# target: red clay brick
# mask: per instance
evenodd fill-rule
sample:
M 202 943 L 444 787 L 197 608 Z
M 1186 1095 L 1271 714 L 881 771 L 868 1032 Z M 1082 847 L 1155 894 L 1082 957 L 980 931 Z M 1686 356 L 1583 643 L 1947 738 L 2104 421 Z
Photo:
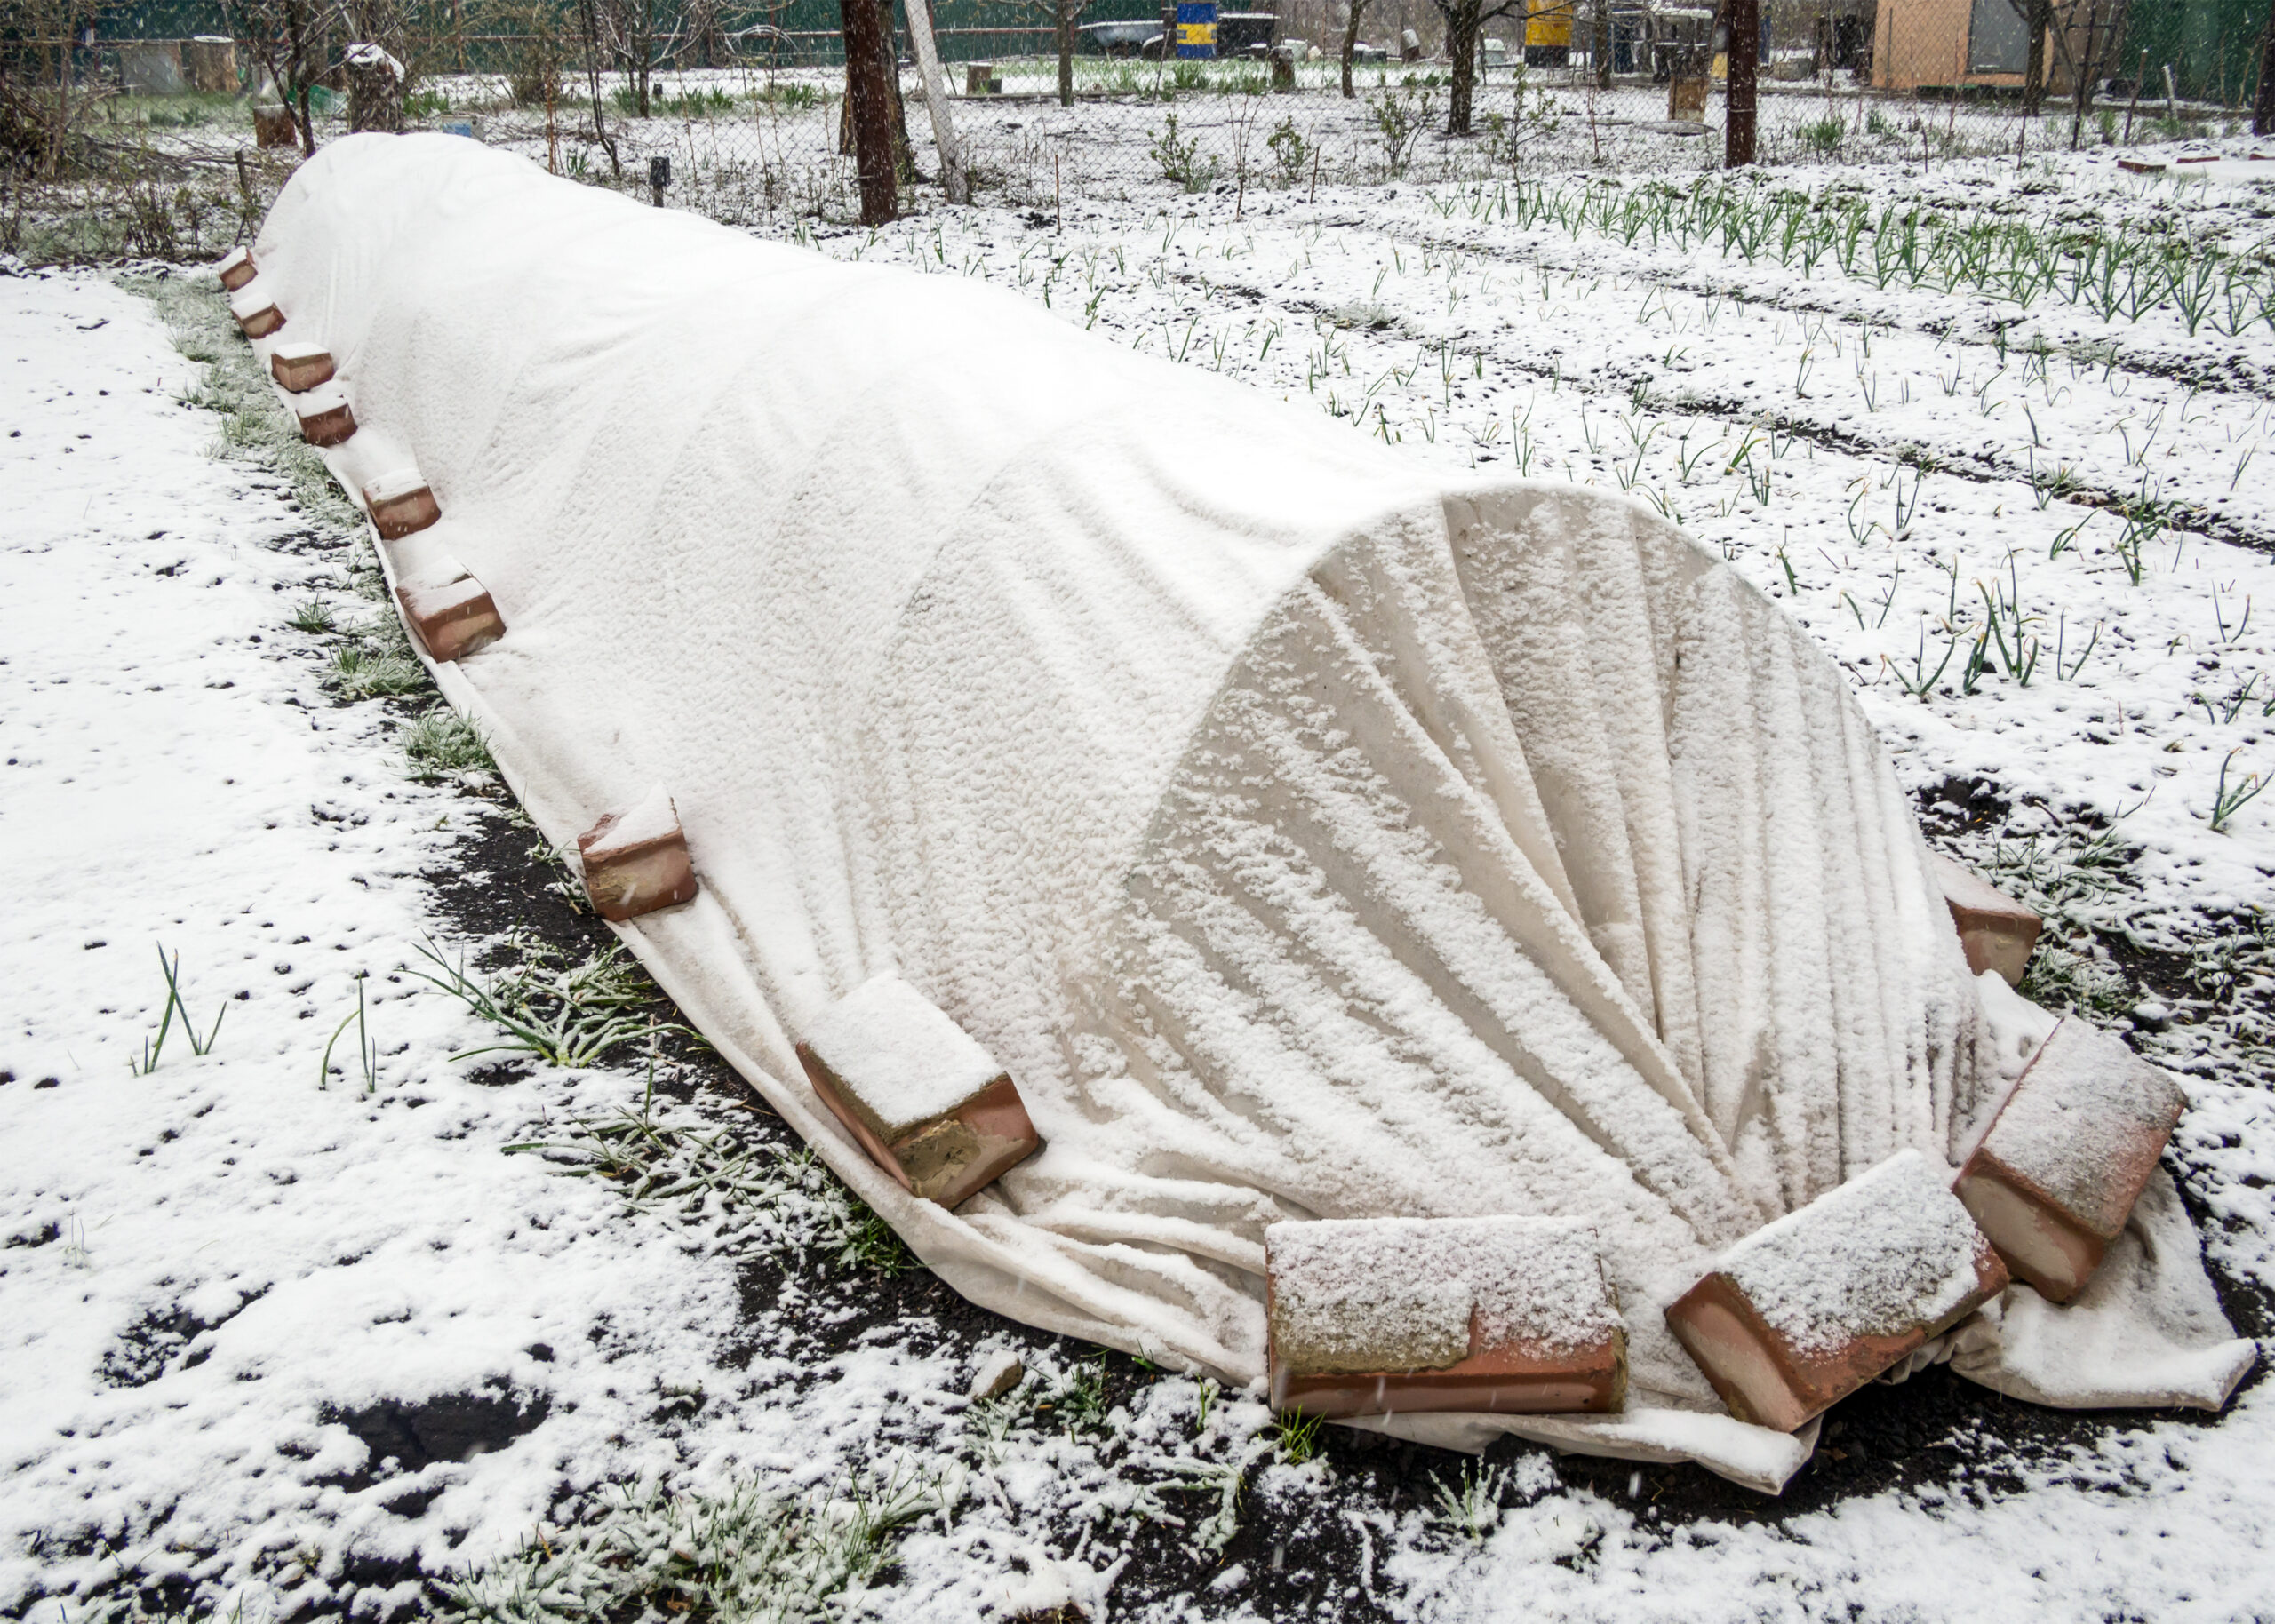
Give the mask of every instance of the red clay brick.
M 1944 895 L 1971 970 L 1977 975 L 1993 969 L 2011 985 L 2019 986 L 2043 923 L 2035 912 L 2004 895 L 1966 867 L 1938 856 L 1933 859 Z
M 890 975 L 865 983 L 818 1019 L 796 1051 L 817 1095 L 876 1164 L 912 1193 L 946 1206 L 957 1206 L 1041 1148 L 1042 1142 L 1012 1079 L 972 1038 L 906 982 Z
M 375 480 L 364 487 L 363 495 L 373 525 L 381 537 L 391 541 L 427 529 L 440 520 L 440 509 L 429 488 L 412 472 L 405 471 Z
M 2135 1056 L 2120 1040 L 2070 1016 L 2041 1044 L 1960 1170 L 1953 1188 L 2014 1274 L 2055 1302 L 2066 1302 L 2085 1286 L 2102 1261 L 2105 1247 L 2122 1230 L 2185 1106 L 2185 1095 L 2168 1074 Z
M 1265 1230 L 1268 1359 L 1273 1405 L 1328 1418 L 1403 1413 L 1609 1413 L 1623 1407 L 1626 1383 L 1626 1333 L 1602 1270 L 1593 1231 L 1574 1221 L 1494 1215 L 1478 1218 L 1341 1220 L 1273 1224 Z
M 217 264 L 216 270 L 224 290 L 233 293 L 243 288 L 258 272 L 249 249 L 240 246 Z
M 249 288 L 231 299 L 230 312 L 247 338 L 257 339 L 269 336 L 285 326 L 285 315 L 271 299 Z
M 304 442 L 322 448 L 343 443 L 357 431 L 352 408 L 344 392 L 331 385 L 296 397 L 294 407 Z
M 431 658 L 441 664 L 460 659 L 503 636 L 506 628 L 488 591 L 474 577 L 454 565 L 429 572 L 424 578 L 403 581 L 395 590 L 408 625 Z
M 1942 1168 L 1906 1150 L 1732 1246 L 1704 1278 L 1665 1310 L 1666 1323 L 1737 1419 L 1783 1431 L 1792 1430 L 1944 1331 L 2006 1287 L 2008 1275 L 1997 1252 L 1944 1184 Z
M 313 343 L 280 344 L 272 353 L 271 373 L 280 386 L 290 393 L 303 393 L 333 379 L 335 370 L 334 361 L 327 350 Z
M 670 796 L 659 785 L 632 806 L 608 813 L 578 840 L 587 896 L 602 918 L 619 922 L 692 900 L 699 888 Z

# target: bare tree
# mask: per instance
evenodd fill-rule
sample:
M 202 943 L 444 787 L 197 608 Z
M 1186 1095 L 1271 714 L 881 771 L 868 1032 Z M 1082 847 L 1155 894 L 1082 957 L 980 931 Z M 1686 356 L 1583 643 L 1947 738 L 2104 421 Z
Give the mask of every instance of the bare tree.
M 2077 139 L 2077 126 L 2090 107 L 2095 76 L 2105 69 L 2126 30 L 2130 0 L 2010 0 L 2029 31 L 2028 54 L 2024 91 L 2025 112 L 2034 115 L 2040 111 L 2052 65 L 2046 60 L 2046 44 L 2050 36 L 2056 61 L 2070 76 L 2075 103 L 2072 145 Z
M 893 171 L 902 183 L 914 184 L 920 180 L 907 130 L 906 104 L 899 80 L 898 59 L 891 0 L 873 0 L 883 63 L 882 73 L 885 107 L 884 122 L 892 148 Z M 865 92 L 855 57 L 847 55 L 847 92 L 841 109 L 839 143 L 840 154 L 858 156 L 857 122 Z
M 1058 96 L 1061 107 L 1071 107 L 1074 103 L 1074 60 L 1080 44 L 1080 25 L 1095 0 L 1032 0 L 1033 6 L 1050 22 L 1058 63 Z
M 887 33 L 879 16 L 882 6 L 869 0 L 840 0 L 842 30 L 848 76 L 847 118 L 855 149 L 864 225 L 885 224 L 898 216 L 897 156 L 891 124 L 893 66 Z
M 2048 37 L 2052 35 L 2056 54 L 2064 67 L 2074 68 L 2069 46 L 2070 14 L 2057 20 L 2055 0 L 2009 0 L 2009 4 L 2024 28 L 2027 52 L 2024 88 L 2024 112 L 2033 118 L 2040 113 L 2048 87 L 2049 63 L 2047 52 Z M 2067 12 L 2074 15 L 2078 0 L 2067 0 Z
M 2024 96 L 2024 114 L 2034 118 L 2040 114 L 2047 82 L 2046 43 L 2053 23 L 2053 0 L 2013 0 L 2016 10 L 2021 13 L 2027 34 L 2027 51 Z
M 2090 110 L 2098 75 L 2103 72 L 2126 31 L 2130 0 L 2075 0 L 2055 36 L 2057 51 L 2072 75 L 2074 100 L 2071 147 L 2077 148 L 2084 118 Z M 2079 23 L 2081 8 L 2083 25 L 2079 44 L 2074 52 L 2068 38 Z
M 603 44 L 609 54 L 627 71 L 630 80 L 634 114 L 642 119 L 651 115 L 652 73 L 659 61 L 659 42 L 666 40 L 669 32 L 665 8 L 667 0 L 597 0 L 597 17 Z
M 1722 0 L 1721 9 L 1726 30 L 1725 129 L 1725 167 L 1733 169 L 1752 164 L 1756 156 L 1757 113 L 1757 71 L 1762 37 L 1760 0 Z
M 1449 136 L 1471 134 L 1477 61 L 1482 29 L 1487 21 L 1507 16 L 1523 17 L 1529 9 L 1525 0 L 1433 0 L 1447 26 L 1447 47 L 1452 58 L 1447 130 Z
M 621 183 L 622 169 L 618 144 L 606 127 L 601 84 L 602 27 L 598 0 L 579 0 L 579 25 L 583 36 L 586 74 L 593 117 L 595 137 L 609 156 L 613 178 Z
M 1353 67 L 1367 0 L 1348 0 L 1346 21 L 1341 53 L 1341 93 L 1345 100 L 1354 98 Z
M 722 66 L 731 60 L 733 47 L 721 13 L 719 0 L 686 0 L 683 8 L 682 36 L 679 44 L 678 65 L 709 68 Z
M 235 35 L 272 81 L 294 116 L 306 155 L 315 152 L 311 108 L 313 87 L 330 69 L 330 37 L 340 17 L 336 0 L 224 0 L 224 10 Z
M 563 26 L 565 21 L 547 0 L 508 0 L 483 16 L 483 31 L 497 30 L 513 41 L 506 61 L 507 89 L 514 102 L 521 107 L 546 107 L 566 100 L 565 86 L 573 42 Z M 581 32 L 585 14 L 592 10 L 590 0 L 586 0 L 577 19 Z

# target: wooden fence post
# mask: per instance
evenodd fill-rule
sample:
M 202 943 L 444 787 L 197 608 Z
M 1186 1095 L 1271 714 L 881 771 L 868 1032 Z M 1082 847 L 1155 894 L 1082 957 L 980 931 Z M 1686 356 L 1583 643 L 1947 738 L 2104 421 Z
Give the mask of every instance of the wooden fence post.
M 840 0 L 842 30 L 848 70 L 849 95 L 861 200 L 861 223 L 874 227 L 897 219 L 898 204 L 892 123 L 892 72 L 874 0 Z
M 1760 0 L 1725 0 L 1723 11 L 1727 22 L 1726 49 L 1726 167 L 1734 169 L 1752 164 L 1756 159 L 1758 60 L 1760 47 Z

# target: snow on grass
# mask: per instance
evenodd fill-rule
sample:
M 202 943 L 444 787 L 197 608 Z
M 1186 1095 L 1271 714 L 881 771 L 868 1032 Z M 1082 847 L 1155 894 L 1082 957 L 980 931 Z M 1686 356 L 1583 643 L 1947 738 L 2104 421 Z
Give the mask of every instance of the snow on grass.
M 511 946 L 504 968 L 442 943 L 431 886 L 488 812 L 478 741 L 450 736 L 381 606 L 363 594 L 341 510 L 232 352 L 212 294 L 168 291 L 192 366 L 136 298 L 95 280 L 0 279 L 8 521 L 0 550 L 0 824 L 20 864 L 1 951 L 0 1606 L 48 1619 L 128 1599 L 255 1617 L 430 1605 L 503 1619 L 835 1606 L 861 1617 L 953 1619 L 1080 1605 L 1094 1619 L 1325 1610 L 1405 1619 L 1943 1615 L 1985 1604 L 2049 1618 L 2240 1616 L 2263 1597 L 2275 1474 L 2263 1388 L 2221 1421 L 2160 1419 L 2023 1453 L 1956 1427 L 1951 1474 L 1766 1525 L 1661 1517 L 1638 1495 L 1576 1486 L 1540 1453 L 1385 1496 L 1249 1398 L 959 1319 L 832 1180 L 722 1096 L 689 1100 L 680 1061 L 651 1071 L 646 1023 L 603 961 Z M 2115 320 L 2055 290 L 2024 306 L 1938 272 L 1888 278 L 1603 227 L 1577 178 L 1505 210 L 1493 186 L 1069 204 L 1063 229 L 995 209 L 929 215 L 874 235 L 785 227 L 826 251 L 995 280 L 1106 336 L 1322 409 L 1445 467 L 1582 480 L 1651 500 L 1791 607 L 1848 670 L 1940 839 L 2049 913 L 2033 991 L 2079 1007 L 2185 1076 L 2195 1100 L 2175 1155 L 2229 1277 L 2275 1286 L 2275 1123 L 2269 1123 L 2275 798 L 2240 798 L 2275 768 L 2268 325 L 2216 333 L 2171 307 Z M 2264 209 L 2251 189 L 2177 189 L 2086 160 L 1874 172 L 1872 201 L 2060 233 L 2090 221 L 2253 253 Z M 1002 1399 L 966 1400 L 972 1369 L 1009 1346 L 1030 1374 Z M 162 943 L 205 1055 L 177 1015 L 156 1065 L 137 1075 L 169 1008 Z M 1776 174 L 1839 212 L 1855 173 Z M 504 1042 L 525 1069 L 500 1085 L 479 1049 Z
M 421 870 L 449 858 L 454 802 L 404 782 L 377 710 L 330 705 L 314 677 L 318 640 L 287 625 L 291 604 L 344 585 L 279 485 L 208 456 L 216 419 L 176 402 L 197 379 L 138 298 L 91 280 L 5 279 L 8 507 L 0 708 L 7 770 L 0 826 L 19 856 L 0 964 L 9 1015 L 0 1058 L 0 1190 L 5 1192 L 0 1401 L 0 1606 L 114 1580 L 266 1580 L 307 1598 L 417 1589 L 409 1564 L 447 1564 L 465 1540 L 504 1541 L 543 1514 L 560 1486 L 675 1459 L 669 1442 L 643 1423 L 657 1370 L 707 1377 L 735 1298 L 728 1270 L 689 1264 L 661 1226 L 625 1222 L 612 1197 L 496 1151 L 565 1110 L 619 1101 L 620 1079 L 554 1075 L 509 1091 L 477 1087 L 447 1057 L 485 1034 L 443 999 L 414 997 L 407 969 L 426 923 Z M 194 1055 L 178 1023 L 154 1066 L 141 1063 L 168 998 L 153 943 L 177 956 L 182 999 L 201 1027 L 228 1012 L 207 1055 Z M 320 1051 L 362 989 L 372 1062 L 320 1077 Z M 544 1422 L 547 1448 L 459 1458 Z M 371 1491 L 386 1448 L 419 1461 Z

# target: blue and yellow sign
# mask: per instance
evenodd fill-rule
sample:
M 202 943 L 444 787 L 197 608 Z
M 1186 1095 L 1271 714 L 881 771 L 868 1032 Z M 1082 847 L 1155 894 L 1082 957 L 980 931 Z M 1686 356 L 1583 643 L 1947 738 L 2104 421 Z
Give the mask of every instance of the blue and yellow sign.
M 1211 59 L 1216 53 L 1218 6 L 1214 0 L 1179 0 L 1177 8 L 1176 54 L 1182 59 Z

